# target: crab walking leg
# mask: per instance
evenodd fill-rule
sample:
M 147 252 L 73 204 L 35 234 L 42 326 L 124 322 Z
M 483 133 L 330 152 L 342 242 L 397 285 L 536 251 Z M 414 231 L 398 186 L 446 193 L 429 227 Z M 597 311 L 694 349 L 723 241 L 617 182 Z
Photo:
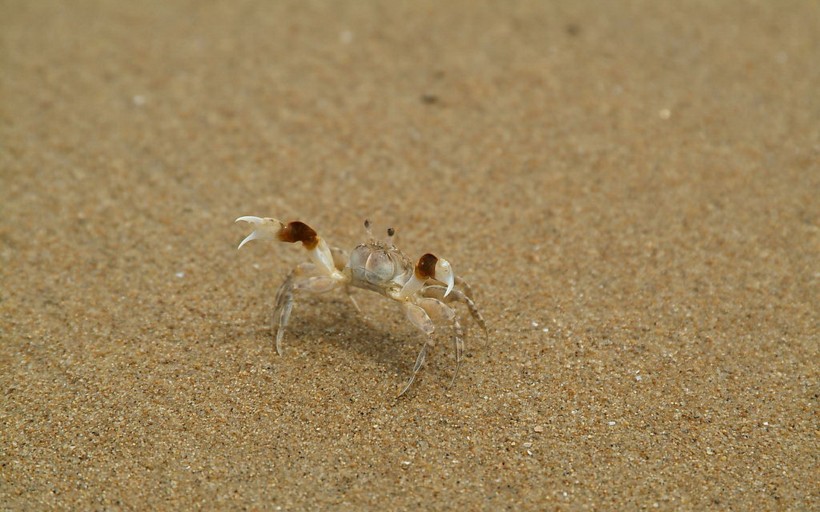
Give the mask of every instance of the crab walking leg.
M 401 397 L 408 390 L 415 380 L 416 376 L 426 360 L 427 349 L 434 344 L 431 336 L 435 329 L 433 322 L 423 308 L 417 305 L 405 301 L 403 305 L 407 317 L 416 327 L 427 335 L 425 342 L 418 355 L 410 378 L 398 396 Z
M 330 247 L 330 250 L 335 268 L 338 271 L 343 272 L 349 261 L 349 255 L 347 251 L 337 247 Z M 362 310 L 360 306 L 352 294 L 352 288 L 348 282 L 344 287 L 345 293 L 353 305 L 359 315 L 360 315 L 367 321 L 369 321 L 367 317 Z
M 469 284 L 465 280 L 458 276 L 455 276 L 454 282 L 455 286 L 458 286 L 463 289 L 461 290 L 467 298 L 473 299 L 473 293 L 471 288 Z
M 290 314 L 293 310 L 293 292 L 296 287 L 297 280 L 306 272 L 315 272 L 317 267 L 313 263 L 305 262 L 298 265 L 291 271 L 276 291 L 276 297 L 271 320 L 271 332 L 276 332 L 276 353 L 282 356 L 282 340 L 285 336 L 285 330 L 287 327 Z
M 463 331 L 460 323 L 458 320 L 458 316 L 455 312 L 452 320 L 453 340 L 456 357 L 456 367 L 452 378 L 449 387 L 452 387 L 458 375 L 463 359 L 464 344 L 463 339 Z
M 292 309 L 294 300 L 293 287 L 296 270 L 293 270 L 279 288 L 276 293 L 275 306 L 272 318 L 271 331 L 275 333 L 275 345 L 278 355 L 282 356 L 282 349 L 281 345 Z
M 314 276 L 297 281 L 294 285 L 294 290 L 302 290 L 311 293 L 324 293 L 335 289 L 341 285 L 340 281 L 329 276 Z
M 281 357 L 282 349 L 281 345 L 293 306 L 294 298 L 293 294 L 294 286 L 294 281 L 302 274 L 306 272 L 314 272 L 316 267 L 313 263 L 306 262 L 300 264 L 289 273 L 285 280 L 278 289 L 275 298 L 275 305 L 271 321 L 271 331 L 275 333 L 275 344 L 277 352 Z
M 398 398 L 404 395 L 413 383 L 419 370 L 420 370 L 426 360 L 426 356 L 428 348 L 431 344 L 428 339 L 423 346 L 417 357 L 416 363 L 415 363 L 412 374 L 408 381 L 402 390 L 397 397 Z
M 331 276 L 321 276 L 303 277 L 299 275 L 303 267 L 313 268 L 313 264 L 306 263 L 299 266 L 291 272 L 277 291 L 271 329 L 276 331 L 275 343 L 277 352 L 281 357 L 282 353 L 281 345 L 293 307 L 295 292 L 324 293 L 345 285 Z
M 461 302 L 465 304 L 470 312 L 473 319 L 477 322 L 484 332 L 485 336 L 485 341 L 489 339 L 489 333 L 484 319 L 473 300 L 467 294 L 460 290 L 454 289 L 446 298 L 444 295 L 446 291 L 445 287 L 438 285 L 432 285 L 427 287 L 422 291 L 425 297 L 438 299 L 446 303 L 456 302 Z
M 345 286 L 345 292 L 347 296 L 353 305 L 357 312 L 359 314 L 366 319 L 367 319 L 366 315 L 365 315 L 352 293 L 350 286 Z
M 463 337 L 463 331 L 457 317 L 456 311 L 440 300 L 432 298 L 419 299 L 418 303 L 428 314 L 428 315 L 441 321 L 446 321 L 450 323 L 453 331 L 453 345 L 455 353 L 456 363 L 456 368 L 450 384 L 450 387 L 454 383 L 459 371 L 462 361 L 464 348 Z

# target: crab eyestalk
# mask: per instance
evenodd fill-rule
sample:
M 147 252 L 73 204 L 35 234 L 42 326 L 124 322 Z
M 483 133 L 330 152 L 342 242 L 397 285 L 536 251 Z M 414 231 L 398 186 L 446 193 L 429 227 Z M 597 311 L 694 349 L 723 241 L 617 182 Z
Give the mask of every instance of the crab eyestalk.
M 371 227 L 371 222 L 369 219 L 365 219 L 364 223 L 364 227 L 368 237 L 370 241 L 374 240 L 374 238 Z
M 428 253 L 421 257 L 415 267 L 413 274 L 402 289 L 401 296 L 406 297 L 421 289 L 426 281 L 433 279 L 444 283 L 447 287 L 444 296 L 447 296 L 452 290 L 454 286 L 454 274 L 451 265 L 445 260 Z
M 387 237 L 386 241 L 389 246 L 394 249 L 395 249 L 394 238 L 396 233 L 394 228 L 390 227 L 387 230 Z

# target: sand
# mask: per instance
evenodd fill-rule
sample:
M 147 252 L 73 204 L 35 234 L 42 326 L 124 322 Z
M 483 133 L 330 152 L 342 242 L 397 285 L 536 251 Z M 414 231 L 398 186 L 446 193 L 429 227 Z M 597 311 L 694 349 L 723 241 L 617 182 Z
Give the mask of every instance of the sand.
M 820 3 L 799 1 L 587 2 L 127 2 L 10 0 L 0 3 L 0 276 L 0 509 L 499 510 L 818 510 L 818 236 L 820 171 Z M 269 326 L 276 286 L 306 256 L 298 246 L 260 242 L 235 250 L 247 230 L 232 221 L 241 214 L 304 220 L 332 244 L 350 249 L 365 239 L 362 221 L 370 217 L 379 231 L 395 226 L 400 247 L 413 259 L 428 251 L 447 258 L 472 287 L 489 329 L 489 342 L 462 308 L 468 353 L 457 382 L 447 387 L 455 364 L 448 330 L 442 329 L 427 367 L 406 396 L 396 399 L 423 341 L 395 303 L 358 291 L 364 319 L 341 292 L 302 298 L 295 308 L 281 357 L 275 354 Z

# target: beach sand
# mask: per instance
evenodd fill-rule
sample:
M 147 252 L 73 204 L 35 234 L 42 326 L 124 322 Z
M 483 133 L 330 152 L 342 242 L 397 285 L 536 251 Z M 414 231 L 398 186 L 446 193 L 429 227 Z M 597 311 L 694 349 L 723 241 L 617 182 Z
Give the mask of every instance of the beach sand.
M 134 2 L 10 0 L 0 5 L 0 385 L 0 510 L 74 509 L 425 510 L 818 510 L 818 235 L 820 176 L 820 3 L 799 1 L 439 2 Z M 448 329 L 442 329 L 427 366 L 406 396 L 396 399 L 423 341 L 395 303 L 360 290 L 361 316 L 341 292 L 299 299 L 280 356 L 274 352 L 270 321 L 276 287 L 306 255 L 298 246 L 259 241 L 236 250 L 248 227 L 232 223 L 240 214 L 303 220 L 333 245 L 350 249 L 367 238 L 361 223 L 370 218 L 379 232 L 395 226 L 398 245 L 413 259 L 428 251 L 446 258 L 472 286 L 490 331 L 487 342 L 464 308 L 458 310 L 467 331 L 465 361 L 455 385 L 448 387 L 455 363 Z

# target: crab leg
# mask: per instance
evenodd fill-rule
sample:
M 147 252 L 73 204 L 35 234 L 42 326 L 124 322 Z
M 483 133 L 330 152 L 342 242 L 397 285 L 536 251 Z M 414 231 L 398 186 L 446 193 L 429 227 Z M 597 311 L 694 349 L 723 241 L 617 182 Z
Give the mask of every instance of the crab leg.
M 330 251 L 332 256 L 335 269 L 341 272 L 345 269 L 349 261 L 349 254 L 344 250 L 337 247 L 330 247 Z M 344 288 L 345 293 L 353 305 L 357 312 L 359 314 L 366 320 L 368 320 L 352 293 L 352 287 L 347 283 Z
M 281 343 L 283 339 L 290 315 L 292 311 L 294 299 L 293 292 L 294 279 L 296 271 L 294 269 L 288 276 L 277 291 L 275 302 L 275 306 L 272 318 L 271 330 L 276 332 L 275 343 L 277 352 L 281 357 L 282 353 L 282 348 Z
M 463 331 L 457 317 L 456 311 L 437 298 L 424 298 L 419 300 L 418 304 L 431 316 L 441 321 L 446 321 L 450 323 L 453 333 L 453 345 L 455 353 L 456 363 L 456 368 L 450 384 L 450 387 L 454 383 L 459 371 L 462 361 L 464 348 L 463 335 Z
M 473 295 L 472 290 L 470 286 L 465 280 L 458 276 L 455 276 L 454 283 L 455 285 L 460 287 L 462 292 L 469 298 L 472 299 Z
M 404 306 L 405 313 L 407 317 L 416 327 L 427 335 L 425 342 L 419 353 L 410 378 L 401 392 L 397 397 L 401 397 L 407 391 L 414 381 L 417 374 L 423 365 L 425 361 L 428 348 L 434 344 L 431 336 L 435 329 L 433 322 L 430 318 L 425 310 L 421 306 L 405 301 Z
M 449 387 L 452 387 L 458 375 L 462 362 L 464 348 L 463 335 L 463 331 L 461 325 L 458 320 L 458 315 L 454 313 L 452 321 L 453 338 L 456 360 L 456 367 L 452 378 Z
M 430 340 L 426 341 L 418 355 L 416 362 L 414 366 L 412 374 L 408 381 L 402 390 L 397 397 L 398 398 L 405 394 L 410 387 L 413 383 L 419 370 L 425 362 L 428 346 L 430 346 Z
M 485 339 L 489 339 L 489 333 L 484 319 L 473 300 L 463 291 L 455 288 L 449 295 L 445 297 L 446 290 L 445 287 L 438 285 L 429 285 L 422 291 L 423 297 L 434 298 L 440 300 L 446 303 L 457 302 L 461 302 L 465 304 L 470 312 L 473 318 L 483 330 L 485 335 Z

